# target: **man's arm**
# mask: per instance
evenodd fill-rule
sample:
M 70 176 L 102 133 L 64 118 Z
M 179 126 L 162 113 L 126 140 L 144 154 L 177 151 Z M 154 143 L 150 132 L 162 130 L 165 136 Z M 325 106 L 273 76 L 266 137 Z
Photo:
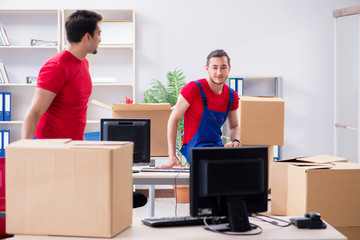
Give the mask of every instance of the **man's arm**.
M 175 166 L 182 166 L 181 163 L 176 154 L 176 141 L 178 124 L 179 122 L 190 105 L 180 93 L 177 102 L 172 111 L 169 118 L 168 123 L 167 135 L 168 145 L 168 149 L 169 159 L 167 164 L 165 165 L 160 166 L 160 168 L 171 168 Z
M 230 136 L 231 144 L 230 142 L 227 146 L 233 147 L 237 147 L 241 146 L 241 143 L 235 141 L 234 143 L 233 140 L 235 139 L 239 140 L 240 139 L 240 135 L 239 118 L 239 112 L 237 108 L 236 110 L 230 111 L 227 119 Z
M 45 112 L 48 108 L 53 100 L 55 98 L 56 94 L 50 91 L 40 88 L 36 88 L 35 91 L 30 107 L 27 113 L 26 113 L 24 121 L 21 132 L 21 138 L 25 139 L 29 139 L 33 138 L 36 128 L 38 122 L 40 118 Z

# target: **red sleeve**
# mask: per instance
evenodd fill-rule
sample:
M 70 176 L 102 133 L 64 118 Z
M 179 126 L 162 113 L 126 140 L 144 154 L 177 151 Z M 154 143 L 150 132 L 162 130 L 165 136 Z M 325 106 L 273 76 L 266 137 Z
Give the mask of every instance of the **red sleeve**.
M 65 70 L 55 62 L 49 62 L 44 65 L 41 69 L 37 80 L 37 87 L 47 90 L 48 90 L 56 94 L 62 89 L 64 85 L 65 75 Z
M 196 82 L 194 81 L 192 81 L 188 83 L 181 89 L 180 93 L 190 105 L 191 105 L 196 97 L 199 96 L 200 92 L 199 88 Z

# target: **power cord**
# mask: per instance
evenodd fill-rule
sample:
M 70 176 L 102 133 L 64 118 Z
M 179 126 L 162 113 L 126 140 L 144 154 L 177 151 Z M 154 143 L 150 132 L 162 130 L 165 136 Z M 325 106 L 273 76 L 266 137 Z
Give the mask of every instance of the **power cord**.
M 179 175 L 180 173 L 179 171 L 176 176 L 174 178 L 174 186 L 175 202 L 175 217 L 177 217 L 177 208 L 178 204 L 177 199 L 177 186 L 176 188 L 177 184 L 176 179 Z
M 261 214 L 257 213 L 259 214 L 257 214 L 253 216 L 250 217 L 255 218 L 262 221 L 273 225 L 279 227 L 287 227 L 291 225 L 292 224 L 288 221 L 281 219 L 269 216 L 268 216 Z M 257 216 L 260 216 L 266 218 L 272 219 L 272 221 L 267 220 L 259 217 Z M 278 221 L 286 223 L 287 224 L 280 225 Z
M 218 230 L 214 227 L 212 226 L 216 226 L 216 217 L 213 221 L 213 224 L 215 225 L 209 225 L 206 220 L 208 218 L 204 217 L 203 222 L 204 220 L 205 229 L 213 232 L 226 235 L 239 236 L 243 236 L 258 235 L 262 233 L 263 231 L 263 229 L 259 226 L 255 224 L 250 223 L 251 227 L 251 230 L 258 229 L 260 230 L 258 232 L 250 233 L 243 233 L 227 231 L 220 231 Z

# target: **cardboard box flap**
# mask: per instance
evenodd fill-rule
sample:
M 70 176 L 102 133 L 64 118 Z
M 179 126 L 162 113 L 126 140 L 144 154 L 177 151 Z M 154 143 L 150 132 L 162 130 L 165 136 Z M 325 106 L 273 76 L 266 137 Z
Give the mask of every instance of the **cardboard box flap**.
M 23 139 L 13 142 L 6 147 L 9 148 L 46 148 L 53 147 L 54 145 L 58 146 L 59 145 L 63 145 L 72 141 L 71 139 Z
M 75 149 L 86 148 L 100 148 L 113 149 L 133 143 L 129 141 L 72 141 L 67 144 L 70 148 Z
M 241 95 L 243 96 L 239 96 L 239 100 L 242 101 L 261 101 L 278 102 L 283 102 L 283 99 L 279 97 L 275 96 L 253 96 Z
M 292 166 L 301 168 L 305 170 L 305 171 L 317 169 L 332 169 L 333 167 L 333 165 L 329 164 L 324 164 L 308 163 L 309 164 L 305 163 L 294 163 L 296 164 L 291 164 L 288 166 Z
M 320 154 L 322 155 L 316 155 L 308 157 L 305 157 L 297 158 L 297 160 L 302 161 L 308 162 L 321 163 L 325 163 L 342 162 L 347 162 L 347 159 L 342 157 L 333 156 L 324 154 Z
M 144 103 L 140 104 L 114 104 L 113 107 L 113 111 L 151 111 L 155 110 L 158 111 L 165 110 L 167 111 L 171 109 L 171 105 L 168 103 Z

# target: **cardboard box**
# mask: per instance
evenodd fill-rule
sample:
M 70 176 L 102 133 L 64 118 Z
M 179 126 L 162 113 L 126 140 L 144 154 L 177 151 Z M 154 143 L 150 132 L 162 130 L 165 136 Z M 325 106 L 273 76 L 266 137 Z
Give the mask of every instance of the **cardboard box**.
M 271 168 L 271 178 L 270 183 L 272 187 L 271 192 L 272 201 L 271 202 L 271 210 L 272 214 L 277 215 L 287 215 L 288 189 L 289 186 L 288 181 L 288 166 L 295 164 L 309 165 L 314 168 L 319 167 L 319 168 L 328 167 L 325 165 L 334 162 L 347 162 L 347 159 L 339 157 L 332 156 L 326 155 L 315 155 L 317 156 L 306 157 L 284 160 L 277 161 L 272 163 Z
M 336 229 L 340 232 L 345 236 L 346 236 L 348 240 L 359 240 L 360 238 L 360 226 L 356 227 L 336 227 Z
M 6 233 L 19 234 L 55 235 L 94 237 L 112 237 L 130 226 L 132 221 L 132 170 L 133 142 L 128 142 L 72 141 L 68 139 L 44 140 L 22 140 L 12 143 L 7 147 L 6 168 Z
M 272 188 L 272 202 L 271 208 L 272 214 L 277 215 L 302 216 L 309 211 L 315 211 L 321 213 L 323 219 L 333 226 L 338 227 L 360 226 L 360 164 L 346 163 L 345 159 L 329 156 L 329 161 L 327 164 L 323 155 L 319 159 L 319 163 L 302 162 L 284 163 L 273 163 Z M 280 185 L 280 181 L 288 183 Z M 315 156 L 310 159 L 315 162 Z M 280 192 L 283 194 L 279 197 Z M 284 171 L 276 171 L 281 169 Z
M 150 152 L 151 156 L 168 156 L 167 129 L 168 120 L 171 112 L 171 105 L 168 103 L 153 103 L 131 104 L 115 104 L 111 107 L 103 103 L 96 100 L 91 100 L 91 103 L 104 108 L 111 110 L 113 118 L 144 118 L 151 119 L 151 141 Z
M 239 119 L 240 133 L 240 140 L 243 145 L 283 145 L 284 140 L 284 101 L 278 97 L 266 97 L 244 96 L 239 96 L 239 109 L 240 115 Z
M 149 104 L 143 103 L 145 104 L 114 104 L 113 107 L 112 118 L 147 118 L 151 119 L 151 131 L 150 133 L 151 137 L 151 141 L 150 152 L 151 156 L 168 156 L 167 126 L 169 117 L 171 112 L 171 106 L 169 103 Z

